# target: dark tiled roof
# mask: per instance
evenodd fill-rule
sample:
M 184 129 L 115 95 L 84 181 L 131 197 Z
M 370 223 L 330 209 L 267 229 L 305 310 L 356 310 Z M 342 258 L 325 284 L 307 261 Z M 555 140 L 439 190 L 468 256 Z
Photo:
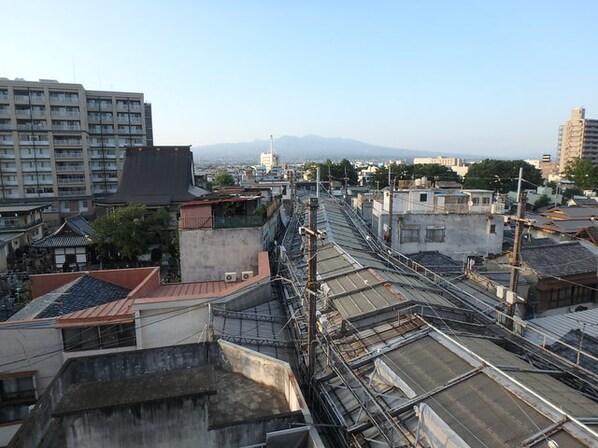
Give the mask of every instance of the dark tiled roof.
M 93 232 L 92 228 L 84 217 L 80 215 L 76 215 L 66 219 L 62 226 L 56 230 L 53 234 L 46 237 L 39 241 L 32 243 L 32 247 L 49 248 L 72 247 L 80 247 L 89 245 L 90 243 L 88 238 Z
M 540 277 L 551 277 L 555 276 L 560 277 L 592 273 L 596 275 L 598 263 L 598 259 L 594 254 L 584 247 L 578 242 L 568 242 L 549 245 L 545 245 L 526 247 L 524 246 L 522 250 L 522 259 L 528 266 L 537 272 Z
M 206 191 L 193 186 L 193 157 L 189 146 L 164 146 L 160 147 L 149 147 L 127 148 L 121 181 L 117 192 L 97 202 L 101 204 L 145 204 L 149 206 L 167 206 L 173 203 L 179 203 L 189 201 L 205 194 Z
M 410 255 L 409 256 L 412 260 L 441 275 L 461 273 L 463 270 L 463 264 L 456 261 L 451 258 L 436 251 L 430 251 L 426 252 L 422 252 Z
M 81 247 L 89 245 L 90 241 L 86 237 L 77 235 L 63 236 L 60 235 L 56 236 L 52 235 L 32 244 L 33 247 L 44 248 L 52 248 L 75 247 Z
M 96 278 L 89 275 L 85 274 L 71 284 L 69 288 L 58 294 L 56 299 L 40 313 L 36 315 L 36 318 L 42 318 L 55 317 L 126 298 L 130 290 Z

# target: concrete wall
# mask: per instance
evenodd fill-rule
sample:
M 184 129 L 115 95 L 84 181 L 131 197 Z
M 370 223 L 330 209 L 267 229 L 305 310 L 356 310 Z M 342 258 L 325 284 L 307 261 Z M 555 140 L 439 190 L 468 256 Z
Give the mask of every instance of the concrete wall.
M 147 309 L 138 311 L 137 328 L 137 341 L 139 348 L 148 348 L 159 347 L 197 342 L 206 338 L 206 328 L 209 318 L 207 302 L 203 300 L 198 303 L 189 303 L 179 307 L 167 307 L 159 309 Z
M 497 254 L 502 252 L 504 223 L 501 215 L 472 214 L 406 214 L 396 221 L 393 227 L 393 249 L 404 254 L 410 254 L 425 251 L 437 251 L 452 258 L 457 261 L 462 262 L 467 255 L 474 255 L 485 256 L 489 254 Z M 426 228 L 431 225 L 445 227 L 445 241 L 440 243 L 425 241 Z M 420 231 L 419 242 L 407 243 L 401 243 L 401 229 L 409 226 L 418 226 Z M 490 233 L 490 225 L 495 225 L 495 233 Z
M 180 249 L 181 277 L 182 283 L 213 280 L 223 280 L 225 272 L 236 272 L 239 276 L 242 271 L 252 271 L 257 272 L 258 260 L 258 252 L 262 251 L 263 243 L 263 232 L 262 227 L 251 227 L 247 228 L 190 230 L 180 230 Z

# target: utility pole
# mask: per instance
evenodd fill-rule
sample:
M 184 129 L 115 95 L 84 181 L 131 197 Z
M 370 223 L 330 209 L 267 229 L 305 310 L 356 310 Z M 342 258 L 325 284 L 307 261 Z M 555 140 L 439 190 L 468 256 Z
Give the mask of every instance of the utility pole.
M 317 171 L 316 178 L 316 197 L 319 198 L 320 186 L 320 167 L 318 164 L 316 171 Z
M 388 228 L 388 236 L 387 240 L 388 246 L 392 252 L 392 229 L 393 211 L 394 193 L 394 189 L 397 178 L 395 177 L 392 182 L 389 182 L 389 205 Z
M 313 376 L 315 364 L 316 326 L 316 292 L 320 286 L 317 280 L 317 237 L 318 239 L 317 223 L 318 198 L 311 197 L 309 203 L 309 228 L 307 232 L 309 236 L 308 257 L 308 275 L 306 292 L 308 300 L 308 357 L 307 376 L 310 382 Z
M 345 166 L 344 187 L 344 197 L 345 201 L 348 193 L 348 180 L 347 173 L 347 169 Z
M 523 168 L 521 167 L 519 171 L 518 188 L 517 192 L 518 202 L 515 232 L 513 250 L 511 256 L 511 272 L 509 288 L 516 296 L 518 282 L 519 270 L 521 263 L 521 242 L 525 220 L 525 208 L 526 196 L 522 189 L 522 178 Z M 507 311 L 508 316 L 512 318 L 515 312 L 515 303 L 508 304 Z M 507 323 L 511 328 L 512 324 L 512 319 Z

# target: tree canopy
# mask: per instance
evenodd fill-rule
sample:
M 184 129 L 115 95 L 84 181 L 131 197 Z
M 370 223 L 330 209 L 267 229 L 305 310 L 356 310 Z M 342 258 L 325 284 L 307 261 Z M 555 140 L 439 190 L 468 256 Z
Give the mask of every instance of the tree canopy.
M 171 216 L 166 210 L 162 209 L 150 212 L 147 211 L 145 205 L 131 205 L 129 206 L 115 209 L 111 214 L 97 218 L 91 224 L 94 231 L 92 239 L 103 259 L 116 261 L 121 260 L 136 261 L 138 256 L 146 252 L 150 244 L 158 244 L 170 247 L 172 238 L 170 227 L 171 221 Z
M 216 185 L 223 187 L 229 186 L 233 186 L 235 185 L 235 181 L 233 175 L 225 171 L 221 171 L 216 174 L 213 181 L 213 184 Z
M 317 167 L 320 166 L 320 180 L 324 181 L 328 180 L 337 181 L 344 181 L 345 176 L 349 185 L 356 185 L 358 176 L 357 171 L 351 162 L 347 159 L 342 159 L 339 163 L 335 163 L 328 159 L 323 163 L 307 162 L 303 168 L 310 173 L 309 176 L 310 180 L 315 180 L 317 175 Z
M 578 189 L 583 190 L 589 190 L 594 188 L 598 183 L 598 168 L 593 166 L 590 161 L 583 159 L 572 159 L 566 165 L 563 173 L 565 178 L 573 182 Z
M 471 189 L 483 189 L 497 191 L 501 193 L 506 193 L 510 191 L 517 191 L 519 172 L 520 167 L 523 167 L 524 188 L 528 188 L 543 185 L 543 180 L 541 171 L 530 164 L 522 160 L 501 160 L 487 159 L 470 166 L 468 172 L 464 178 L 464 188 Z
M 390 165 L 391 177 L 400 180 L 408 180 L 426 177 L 430 180 L 455 181 L 460 181 L 460 176 L 448 167 L 438 164 L 414 164 L 410 165 L 404 164 Z M 388 167 L 381 167 L 376 173 L 371 176 L 373 185 L 379 185 L 380 189 L 388 186 Z

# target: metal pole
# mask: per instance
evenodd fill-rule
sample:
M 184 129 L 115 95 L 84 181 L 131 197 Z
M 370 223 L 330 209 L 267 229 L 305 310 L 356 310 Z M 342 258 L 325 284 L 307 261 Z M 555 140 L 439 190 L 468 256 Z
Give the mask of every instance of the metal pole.
M 577 355 L 576 364 L 579 365 L 580 363 L 582 350 L 583 348 L 583 341 L 585 332 L 586 322 L 582 322 L 582 332 L 580 338 L 580 342 Z
M 308 300 L 308 357 L 307 376 L 309 381 L 313 377 L 315 364 L 316 324 L 316 292 L 319 286 L 317 279 L 317 221 L 318 199 L 311 197 L 309 203 L 309 227 L 308 266 L 308 275 L 306 292 Z
M 394 193 L 394 189 L 396 181 L 396 176 L 390 184 L 389 182 L 389 208 L 388 231 L 388 240 L 387 238 L 388 247 L 392 250 L 392 229 L 393 211 Z
M 318 164 L 317 168 L 316 179 L 316 198 L 319 198 L 320 176 L 320 167 Z
M 525 195 L 522 191 L 522 178 L 523 168 L 521 167 L 519 171 L 518 190 L 517 196 L 518 198 L 518 203 L 514 241 L 513 251 L 511 255 L 511 274 L 509 288 L 512 291 L 516 294 L 519 274 L 519 268 L 521 264 L 520 256 L 521 252 L 521 239 L 523 231 L 525 211 Z M 513 323 L 512 318 L 515 311 L 515 304 L 509 304 L 507 307 L 507 314 L 511 319 L 506 323 L 511 329 Z

